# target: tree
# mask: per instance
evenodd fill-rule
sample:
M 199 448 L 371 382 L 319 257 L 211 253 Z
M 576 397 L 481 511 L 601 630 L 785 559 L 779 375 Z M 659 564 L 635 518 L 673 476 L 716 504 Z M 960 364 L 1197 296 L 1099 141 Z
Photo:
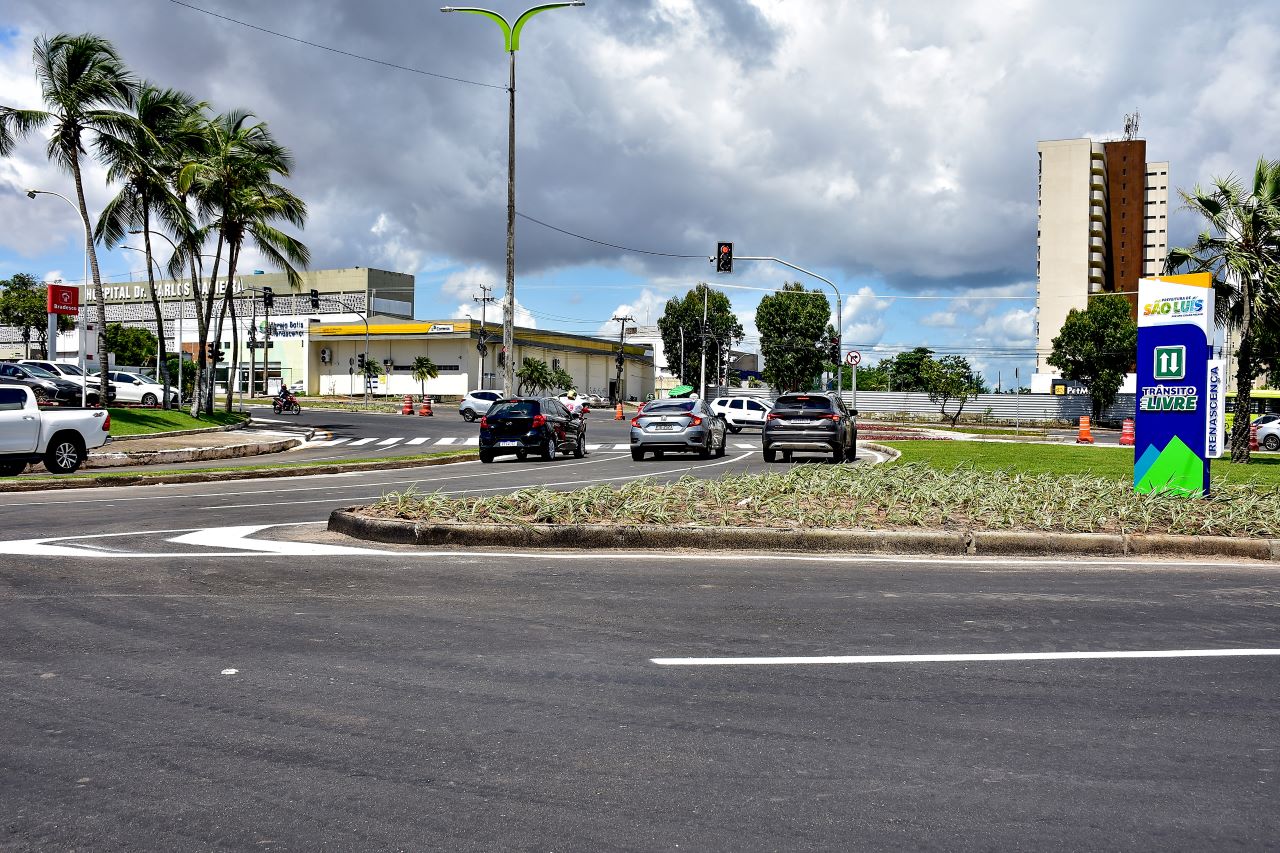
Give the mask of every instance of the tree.
M 923 363 L 921 372 L 931 401 L 938 404 L 943 418 L 950 417 L 952 427 L 957 424 L 966 402 L 981 392 L 981 381 L 975 374 L 967 360 L 961 356 L 949 355 L 936 360 L 931 358 Z M 949 401 L 954 401 L 958 404 L 953 415 L 947 415 L 946 408 Z
M 158 372 L 163 386 L 163 408 L 169 408 L 169 374 L 164 320 L 156 291 L 154 257 L 152 247 L 152 222 L 157 219 L 174 232 L 182 231 L 188 212 L 169 186 L 166 164 L 172 162 L 176 137 L 182 132 L 184 119 L 197 105 L 192 97 L 176 90 L 163 90 L 145 82 L 138 89 L 134 122 L 126 126 L 122 135 L 102 134 L 99 138 L 99 148 L 108 167 L 107 180 L 123 184 L 120 191 L 107 205 L 100 216 L 94 233 L 96 239 L 108 247 L 123 245 L 130 230 L 140 229 L 143 237 L 149 292 L 159 343 L 161 367 Z
M 857 366 L 857 383 L 859 390 L 873 391 L 887 391 L 889 387 L 889 369 L 887 365 L 887 360 L 882 360 L 878 363 L 873 365 Z M 847 384 L 852 388 L 852 371 L 850 369 Z
M 527 391 L 533 394 L 539 394 L 553 386 L 551 371 L 545 361 L 539 359 L 526 357 L 515 373 L 518 384 L 517 393 L 523 394 Z
M 927 391 L 926 366 L 932 359 L 933 350 L 922 346 L 898 354 L 891 359 L 882 360 L 881 364 L 888 372 L 888 390 L 906 392 Z
M 1234 175 L 1213 179 L 1208 189 L 1196 184 L 1190 192 L 1178 190 L 1186 208 L 1202 216 L 1208 225 L 1192 246 L 1171 249 L 1166 264 L 1171 272 L 1210 272 L 1213 277 L 1217 323 L 1236 330 L 1240 341 L 1236 356 L 1236 388 L 1235 412 L 1249 412 L 1252 384 L 1265 366 L 1258 356 L 1267 314 L 1274 318 L 1280 297 L 1280 161 L 1258 160 L 1251 185 L 1247 188 Z M 1230 442 L 1232 462 L 1249 463 L 1249 417 L 1234 418 Z
M 1104 294 L 1092 298 L 1086 310 L 1071 309 L 1059 333 L 1052 341 L 1052 352 L 1046 363 L 1059 368 L 1064 378 L 1083 383 L 1092 397 L 1092 417 L 1097 422 L 1104 410 L 1113 403 L 1126 374 L 1135 360 L 1137 331 L 1128 299 L 1120 294 Z
M 814 384 L 829 353 L 823 339 L 830 334 L 831 307 L 824 293 L 817 290 L 807 290 L 798 282 L 784 284 L 781 291 L 764 297 L 757 308 L 755 318 L 760 334 L 760 349 L 764 362 L 763 376 L 772 387 L 781 392 L 807 390 Z
M 439 369 L 429 357 L 425 356 L 417 356 L 412 363 L 412 375 L 414 379 L 420 382 L 420 387 L 421 395 L 425 400 L 425 381 L 437 378 L 439 374 Z
M 92 226 L 85 199 L 80 158 L 85 151 L 85 137 L 92 135 L 99 144 L 104 136 L 126 134 L 133 121 L 132 115 L 121 111 L 133 105 L 137 85 L 109 41 L 91 34 L 74 35 L 60 34 L 50 39 L 42 35 L 35 40 L 33 54 L 36 75 L 48 111 L 19 109 L 0 105 L 0 156 L 10 155 L 17 141 L 36 129 L 52 124 L 52 134 L 46 149 L 48 158 L 72 175 L 81 219 L 87 234 Z M 105 361 L 107 356 L 105 302 L 96 253 L 91 239 L 86 246 L 91 271 L 99 333 L 98 349 Z M 100 382 L 100 399 L 107 400 L 107 375 L 103 370 Z
M 574 381 L 572 375 L 562 367 L 556 367 L 550 371 L 550 383 L 549 388 L 559 389 L 566 391 L 574 386 Z
M 666 361 L 666 369 L 678 377 L 682 383 L 697 386 L 701 379 L 704 351 L 707 358 L 707 373 L 714 376 L 714 358 L 717 340 L 730 347 L 743 339 L 743 327 L 733 311 L 728 295 L 710 288 L 705 282 L 700 282 L 683 296 L 668 299 L 658 325 Z M 704 301 L 707 320 L 706 337 L 703 336 Z
M 30 274 L 18 273 L 9 280 L 0 282 L 0 324 L 16 327 L 20 330 L 25 357 L 31 358 L 30 344 L 33 330 L 37 331 L 46 320 L 46 298 L 36 278 Z
M 105 336 L 109 352 L 115 354 L 117 364 L 124 366 L 141 366 L 155 361 L 157 350 L 157 337 L 145 328 L 126 326 L 119 323 L 112 323 L 107 327 Z

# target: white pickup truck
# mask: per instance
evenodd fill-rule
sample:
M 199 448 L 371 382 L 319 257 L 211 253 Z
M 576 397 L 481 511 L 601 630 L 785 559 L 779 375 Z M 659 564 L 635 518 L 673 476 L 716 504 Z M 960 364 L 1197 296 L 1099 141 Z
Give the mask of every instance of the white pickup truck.
M 86 459 L 89 450 L 110 443 L 110 416 L 104 409 L 43 410 L 38 407 L 34 394 L 26 386 L 0 384 L 0 476 L 14 476 L 21 473 L 29 463 L 42 462 L 49 472 L 59 474 L 75 472 Z

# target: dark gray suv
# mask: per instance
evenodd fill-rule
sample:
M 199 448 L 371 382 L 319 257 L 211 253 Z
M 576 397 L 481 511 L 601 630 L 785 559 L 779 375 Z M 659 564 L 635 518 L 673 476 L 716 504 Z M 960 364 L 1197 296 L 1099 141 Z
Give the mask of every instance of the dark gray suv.
M 784 461 L 790 461 L 793 452 L 825 454 L 834 463 L 856 458 L 856 410 L 850 411 L 835 393 L 793 393 L 780 396 L 766 418 L 762 432 L 763 457 L 766 462 L 774 462 L 781 451 Z

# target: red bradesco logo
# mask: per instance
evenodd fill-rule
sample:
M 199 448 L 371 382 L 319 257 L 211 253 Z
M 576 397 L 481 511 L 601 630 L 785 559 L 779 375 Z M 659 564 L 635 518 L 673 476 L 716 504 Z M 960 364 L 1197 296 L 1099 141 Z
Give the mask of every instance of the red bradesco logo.
M 62 314 L 79 314 L 78 288 L 70 286 L 52 284 L 47 286 L 47 313 Z

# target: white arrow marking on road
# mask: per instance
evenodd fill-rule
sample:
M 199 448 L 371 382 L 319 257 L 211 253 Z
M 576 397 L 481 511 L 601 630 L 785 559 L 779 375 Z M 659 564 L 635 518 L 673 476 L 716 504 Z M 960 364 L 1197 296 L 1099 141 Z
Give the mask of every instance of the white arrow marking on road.
M 667 666 L 706 666 L 856 664 L 945 662 L 968 662 L 1159 658 L 1186 658 L 1280 656 L 1280 649 L 1205 649 L 1201 650 L 1172 650 L 1126 651 L 1003 653 L 891 655 L 826 656 L 818 657 L 753 657 L 731 658 L 653 658 L 651 663 Z
M 254 539 L 249 538 L 252 534 L 277 525 L 253 525 L 255 526 L 218 527 L 199 530 L 166 540 L 173 543 L 221 549 L 234 548 L 269 553 L 312 556 L 394 553 L 375 549 L 301 542 Z

